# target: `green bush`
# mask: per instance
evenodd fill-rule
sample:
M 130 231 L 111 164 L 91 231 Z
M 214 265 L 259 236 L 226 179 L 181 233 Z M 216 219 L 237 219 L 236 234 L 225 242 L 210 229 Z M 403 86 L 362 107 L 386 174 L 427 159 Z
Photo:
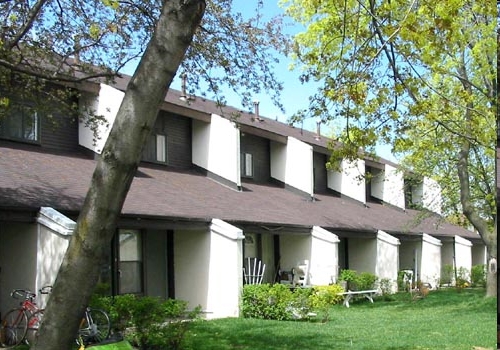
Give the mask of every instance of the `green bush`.
M 470 278 L 470 273 L 468 269 L 464 267 L 460 267 L 457 271 L 457 277 L 455 283 L 455 287 L 460 290 L 463 288 L 469 287 L 471 285 Z
M 341 270 L 339 278 L 340 281 L 347 281 L 345 282 L 355 281 L 357 276 L 357 272 L 354 270 L 348 269 L 344 269 L 342 270 Z
M 356 282 L 358 290 L 370 290 L 375 288 L 375 283 L 378 279 L 377 276 L 371 273 L 367 272 L 363 272 L 359 274 L 358 273 L 356 280 Z
M 313 288 L 298 288 L 293 291 L 292 295 L 292 299 L 288 308 L 288 310 L 292 312 L 292 318 L 297 319 L 302 319 L 307 318 L 311 311 L 311 302 L 310 298 L 313 291 Z
M 243 289 L 241 312 L 243 317 L 248 318 L 253 318 L 279 320 L 305 319 L 313 311 L 321 313 L 324 318 L 328 319 L 328 313 L 331 306 L 342 301 L 343 297 L 337 294 L 344 291 L 340 285 L 320 286 L 310 288 L 297 288 L 292 292 L 286 285 L 278 284 L 263 284 L 261 285 L 245 285 Z
M 357 271 L 349 269 L 343 269 L 340 274 L 339 281 L 343 281 L 347 282 L 347 289 L 352 291 L 359 290 L 366 290 L 373 289 L 374 285 L 377 280 L 377 278 L 374 274 L 366 272 L 358 273 Z
M 165 301 L 159 298 L 149 297 L 140 297 L 130 294 L 111 297 L 102 297 L 93 299 L 93 306 L 105 309 L 109 316 L 112 326 L 113 332 L 123 332 L 127 340 L 133 345 L 141 349 L 155 350 L 172 349 L 181 349 L 184 336 L 192 322 L 185 322 L 186 319 L 191 320 L 198 319 L 201 313 L 201 309 L 199 307 L 190 312 L 187 309 L 187 302 L 179 300 L 169 299 Z
M 454 278 L 454 270 L 453 266 L 449 264 L 444 264 L 446 265 L 443 265 L 441 273 L 441 281 L 440 279 L 441 284 L 451 284 Z
M 486 284 L 486 267 L 485 263 L 480 265 L 476 265 L 472 267 L 471 272 L 471 281 L 473 286 L 478 287 L 484 287 Z
M 343 281 L 346 282 L 346 289 L 349 290 L 358 290 L 357 281 L 357 271 L 350 269 L 344 269 L 340 271 L 339 281 Z
M 397 280 L 398 291 L 403 291 L 407 289 L 408 287 L 409 286 L 405 284 L 404 279 L 405 272 L 402 270 L 401 269 L 398 273 Z
M 379 281 L 379 287 L 381 291 L 383 299 L 387 301 L 391 301 L 394 300 L 392 287 L 393 283 L 389 278 L 384 278 Z
M 242 317 L 251 318 L 281 320 L 287 320 L 294 319 L 290 308 L 294 297 L 292 291 L 286 285 L 278 284 L 271 285 L 269 284 L 262 284 L 260 285 L 245 285 L 243 289 L 241 313 L 242 312 Z
M 312 288 L 312 292 L 309 298 L 310 305 L 313 311 L 316 311 L 322 314 L 322 319 L 325 323 L 329 319 L 331 306 L 335 304 L 339 303 L 343 300 L 343 296 L 337 294 L 345 291 L 340 285 L 332 284 L 334 285 L 322 286 L 317 286 Z

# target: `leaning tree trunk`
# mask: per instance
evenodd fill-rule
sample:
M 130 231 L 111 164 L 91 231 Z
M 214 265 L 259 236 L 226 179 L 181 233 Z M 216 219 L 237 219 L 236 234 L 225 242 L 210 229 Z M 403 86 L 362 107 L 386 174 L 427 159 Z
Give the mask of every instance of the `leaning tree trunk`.
M 495 232 L 492 232 L 487 223 L 476 211 L 470 197 L 469 176 L 468 166 L 469 162 L 470 142 L 468 139 L 464 139 L 458 157 L 457 167 L 460 186 L 460 198 L 464 214 L 478 232 L 486 246 L 487 250 L 487 271 L 486 292 L 486 296 L 497 296 L 497 237 Z
M 135 73 L 128 86 L 114 124 L 101 156 L 98 160 L 84 204 L 77 222 L 76 229 L 59 271 L 38 337 L 32 349 L 39 350 L 71 349 L 78 327 L 80 319 L 89 300 L 98 278 L 99 268 L 105 257 L 116 229 L 117 221 L 140 160 L 142 148 L 155 122 L 160 105 L 183 58 L 204 13 L 205 7 L 205 0 L 164 0 L 161 12 L 152 37 Z

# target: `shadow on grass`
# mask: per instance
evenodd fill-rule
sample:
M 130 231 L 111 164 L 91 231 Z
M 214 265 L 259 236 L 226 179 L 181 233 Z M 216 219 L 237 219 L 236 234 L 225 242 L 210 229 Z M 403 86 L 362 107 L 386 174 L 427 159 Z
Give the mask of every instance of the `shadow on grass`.
M 282 349 L 332 349 L 332 344 L 340 344 L 336 349 L 343 349 L 349 347 L 349 339 L 345 339 L 342 335 L 335 334 L 327 324 L 319 322 L 295 321 L 268 321 L 249 319 L 240 319 L 236 321 L 229 319 L 197 323 L 191 331 L 186 345 L 191 349 L 215 350 L 238 349 L 257 349 L 261 350 Z
M 459 309 L 467 308 L 468 312 L 490 312 L 493 306 L 496 308 L 496 298 L 485 298 L 485 289 L 463 289 L 460 291 L 450 288 L 430 292 L 426 298 L 416 298 L 408 293 L 399 293 L 395 296 L 395 300 L 389 302 L 381 303 L 379 307 L 397 307 L 403 310 L 407 310 L 416 309 L 420 310 L 425 309 L 434 309 L 438 307 L 448 306 L 452 309 L 461 310 Z

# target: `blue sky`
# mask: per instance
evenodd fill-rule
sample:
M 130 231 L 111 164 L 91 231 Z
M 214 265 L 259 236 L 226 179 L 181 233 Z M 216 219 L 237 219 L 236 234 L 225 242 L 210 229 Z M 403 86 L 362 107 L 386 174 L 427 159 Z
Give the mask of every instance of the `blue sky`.
M 286 57 L 278 55 L 280 62 L 275 68 L 276 75 L 283 84 L 284 88 L 281 94 L 281 100 L 285 109 L 285 113 L 281 112 L 279 108 L 274 105 L 271 99 L 265 92 L 254 96 L 254 100 L 259 100 L 259 111 L 262 116 L 284 122 L 298 110 L 307 108 L 309 104 L 309 97 L 315 92 L 317 84 L 312 83 L 302 84 L 299 80 L 300 73 L 298 69 L 291 71 L 289 67 L 292 61 Z M 259 0 L 233 0 L 233 8 L 235 12 L 248 13 L 253 14 Z M 270 17 L 284 13 L 283 9 L 278 6 L 278 1 L 263 0 L 263 13 Z M 223 92 L 228 104 L 228 105 L 238 108 L 242 108 L 240 98 L 229 90 Z M 290 35 L 296 34 L 304 29 L 299 25 L 292 25 L 290 19 L 284 21 L 291 25 L 286 26 L 286 33 Z M 395 160 L 390 153 L 390 147 L 379 147 L 376 152 L 382 157 L 394 161 Z M 313 119 L 304 121 L 303 125 L 304 129 L 315 131 L 317 126 Z M 328 136 L 332 134 L 333 126 L 324 125 L 321 130 L 323 135 Z M 181 89 L 181 81 L 177 76 L 170 87 L 179 90 Z M 133 74 L 133 68 L 123 71 L 127 74 Z

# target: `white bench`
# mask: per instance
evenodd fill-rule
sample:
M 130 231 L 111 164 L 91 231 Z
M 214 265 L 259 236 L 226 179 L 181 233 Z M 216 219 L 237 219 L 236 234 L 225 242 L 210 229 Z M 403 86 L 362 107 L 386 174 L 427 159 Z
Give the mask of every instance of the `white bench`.
M 379 290 L 374 290 L 354 291 L 349 291 L 341 293 L 337 294 L 340 295 L 344 296 L 344 300 L 343 305 L 349 308 L 349 301 L 353 298 L 357 296 L 362 296 L 368 299 L 372 304 L 373 302 L 373 296 L 377 294 Z

